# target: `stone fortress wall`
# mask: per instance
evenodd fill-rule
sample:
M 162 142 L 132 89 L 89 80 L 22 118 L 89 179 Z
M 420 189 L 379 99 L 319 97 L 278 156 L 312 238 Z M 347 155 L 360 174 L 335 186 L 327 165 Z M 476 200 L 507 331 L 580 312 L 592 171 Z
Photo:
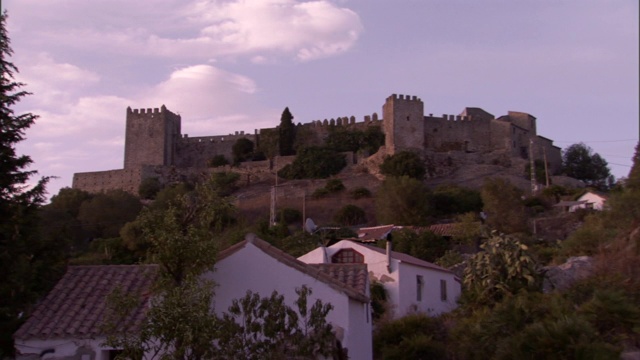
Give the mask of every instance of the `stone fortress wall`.
M 320 144 L 334 126 L 341 126 L 351 129 L 364 130 L 372 126 L 380 126 L 385 134 L 385 148 L 388 155 L 407 150 L 424 154 L 430 152 L 442 153 L 451 152 L 473 154 L 500 154 L 512 157 L 527 159 L 531 142 L 536 160 L 546 158 L 552 171 L 559 170 L 561 163 L 561 153 L 551 140 L 537 135 L 536 118 L 526 113 L 509 111 L 507 115 L 496 118 L 491 114 L 479 108 L 465 108 L 461 114 L 436 116 L 432 114 L 424 115 L 424 103 L 418 97 L 393 94 L 387 98 L 382 108 L 383 119 L 379 119 L 376 112 L 358 122 L 354 116 L 320 120 L 297 125 L 298 134 L 305 134 L 305 144 Z M 255 130 L 253 134 L 238 132 L 227 135 L 192 137 L 181 133 L 181 116 L 169 111 L 163 104 L 162 108 L 126 110 L 125 156 L 123 169 L 74 174 L 73 187 L 94 193 L 114 189 L 120 189 L 136 194 L 140 184 L 145 178 L 156 177 L 163 183 L 205 177 L 212 172 L 229 170 L 225 168 L 207 168 L 208 161 L 216 155 L 222 155 L 231 161 L 233 144 L 240 138 L 246 138 L 258 145 L 261 133 L 275 129 Z M 245 162 L 233 169 L 246 175 L 247 179 L 273 176 L 274 171 L 293 161 L 293 157 L 280 157 L 274 161 Z M 351 153 L 347 163 L 352 164 L 358 160 Z

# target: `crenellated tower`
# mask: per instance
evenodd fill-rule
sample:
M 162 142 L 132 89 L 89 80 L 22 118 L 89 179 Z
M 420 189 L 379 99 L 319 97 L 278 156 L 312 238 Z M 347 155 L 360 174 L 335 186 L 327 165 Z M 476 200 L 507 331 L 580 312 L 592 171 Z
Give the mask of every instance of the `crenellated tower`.
M 148 109 L 135 109 L 127 108 L 126 121 L 125 149 L 124 164 L 124 169 L 130 169 L 138 167 L 142 165 L 161 165 L 166 166 L 175 165 L 176 146 L 181 134 L 181 116 L 170 112 L 164 105 L 160 108 Z
M 385 137 L 385 142 L 387 153 L 392 155 L 399 151 L 408 150 L 424 150 L 425 144 L 424 103 L 415 96 L 393 94 L 387 98 L 383 107 L 383 118 Z

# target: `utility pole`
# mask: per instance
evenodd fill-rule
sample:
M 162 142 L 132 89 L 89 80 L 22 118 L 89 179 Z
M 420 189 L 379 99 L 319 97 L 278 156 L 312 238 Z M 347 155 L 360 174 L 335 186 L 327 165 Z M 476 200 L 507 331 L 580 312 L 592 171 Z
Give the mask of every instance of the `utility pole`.
M 277 161 L 278 157 L 276 154 L 275 159 L 275 186 L 272 187 L 271 192 L 270 213 L 270 222 L 272 226 L 276 226 L 276 204 L 277 194 L 278 180 L 278 176 L 277 171 L 278 173 Z

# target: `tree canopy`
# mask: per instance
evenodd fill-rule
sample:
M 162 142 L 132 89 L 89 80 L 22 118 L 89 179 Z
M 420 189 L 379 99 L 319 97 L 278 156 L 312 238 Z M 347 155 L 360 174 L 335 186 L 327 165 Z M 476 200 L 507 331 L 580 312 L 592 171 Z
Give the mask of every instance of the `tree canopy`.
M 37 170 L 28 170 L 34 161 L 27 155 L 19 155 L 16 150 L 16 144 L 24 140 L 28 130 L 38 117 L 32 113 L 16 114 L 12 108 L 30 93 L 21 89 L 25 85 L 14 80 L 14 74 L 18 72 L 17 67 L 9 61 L 12 51 L 6 29 L 7 13 L 0 14 L 0 203 L 0 273 L 3 277 L 0 287 L 0 359 L 13 353 L 13 342 L 11 336 L 24 317 L 24 313 L 43 291 L 46 291 L 58 272 L 58 258 L 52 253 L 46 252 L 49 244 L 36 233 L 38 220 L 37 213 L 38 209 L 45 199 L 48 177 L 43 177 L 31 184 L 31 179 L 37 174 Z
M 408 176 L 422 181 L 426 173 L 426 168 L 423 161 L 418 154 L 407 151 L 402 151 L 390 156 L 386 157 L 380 167 L 382 174 L 390 176 Z
M 592 149 L 583 143 L 578 143 L 570 146 L 563 151 L 562 158 L 564 173 L 568 176 L 584 181 L 587 185 L 605 189 L 609 185 L 611 175 L 607 162 L 598 153 L 594 153 Z
M 278 130 L 278 134 L 279 154 L 282 156 L 294 155 L 295 153 L 294 149 L 295 137 L 295 126 L 293 123 L 293 116 L 290 111 L 288 107 L 286 107 L 283 112 L 281 116 L 280 124 Z

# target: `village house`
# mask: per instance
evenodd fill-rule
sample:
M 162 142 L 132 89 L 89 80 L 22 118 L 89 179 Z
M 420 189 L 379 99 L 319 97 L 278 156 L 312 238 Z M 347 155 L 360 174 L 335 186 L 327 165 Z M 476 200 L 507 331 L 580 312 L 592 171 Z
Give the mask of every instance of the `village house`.
M 607 196 L 603 194 L 591 191 L 587 191 L 579 197 L 576 201 L 580 203 L 571 206 L 569 209 L 570 212 L 574 212 L 578 209 L 589 209 L 601 211 L 605 209 L 605 205 L 607 200 Z
M 318 299 L 333 306 L 333 310 L 327 315 L 327 321 L 331 323 L 340 344 L 347 352 L 350 359 L 372 359 L 372 325 L 369 295 L 369 283 L 366 264 L 306 264 L 279 250 L 250 233 L 245 240 L 219 253 L 215 271 L 204 274 L 205 278 L 212 280 L 216 283 L 214 305 L 216 313 L 220 315 L 228 309 L 234 299 L 242 298 L 249 290 L 262 296 L 269 296 L 274 290 L 284 296 L 288 305 L 292 306 L 297 297 L 295 289 L 305 285 L 312 290 L 309 305 Z M 17 356 L 17 360 L 46 359 L 90 360 L 112 360 L 119 350 L 104 345 L 106 337 L 103 331 L 103 323 L 108 295 L 120 285 L 125 293 L 140 296 L 143 300 L 141 304 L 123 323 L 125 331 L 134 332 L 139 329 L 151 294 L 151 286 L 158 272 L 158 265 L 99 265 L 95 266 L 72 266 L 54 288 L 39 305 L 33 314 L 14 335 Z
M 461 292 L 460 280 L 450 271 L 444 268 L 408 255 L 391 250 L 391 241 L 387 241 L 387 250 L 350 240 L 342 240 L 328 247 L 319 247 L 297 259 L 308 264 L 367 264 L 370 279 L 382 284 L 387 292 L 393 318 L 399 318 L 412 313 L 419 312 L 435 315 L 453 310 L 456 306 L 456 301 Z

